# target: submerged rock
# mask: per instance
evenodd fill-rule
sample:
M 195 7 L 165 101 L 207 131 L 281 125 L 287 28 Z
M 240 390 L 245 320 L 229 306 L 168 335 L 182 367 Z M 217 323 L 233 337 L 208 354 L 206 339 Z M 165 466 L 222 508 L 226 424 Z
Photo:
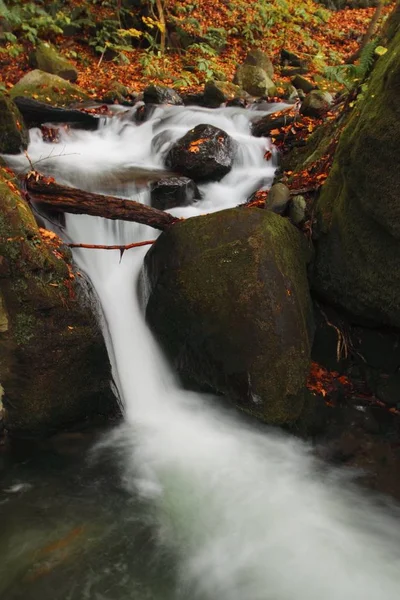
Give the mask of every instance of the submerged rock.
M 81 89 L 75 85 L 58 76 L 37 69 L 27 73 L 22 79 L 18 81 L 10 91 L 11 98 L 15 98 L 19 96 L 29 97 L 39 101 L 49 103 L 53 106 L 58 106 L 60 107 L 69 106 L 73 103 L 89 100 L 89 96 Z
M 224 131 L 211 125 L 205 124 L 201 124 L 192 129 L 176 142 L 169 151 L 166 158 L 166 165 L 174 171 L 192 179 L 197 182 L 206 181 L 217 181 L 221 179 L 230 171 L 232 167 L 236 149 L 236 144 L 228 134 Z
M 19 154 L 21 151 L 26 150 L 29 139 L 29 135 L 24 123 L 23 118 L 18 109 L 11 99 L 4 95 L 0 95 L 0 154 Z
M 3 402 L 5 427 L 12 433 L 37 434 L 47 433 L 71 423 L 100 413 L 106 415 L 117 410 L 116 400 L 110 389 L 111 370 L 104 342 L 91 307 L 82 305 L 78 299 L 79 287 L 71 277 L 67 257 L 62 251 L 46 244 L 41 237 L 31 210 L 23 198 L 9 187 L 8 174 L 1 168 L 0 180 L 0 380 L 4 390 Z
M 151 206 L 160 210 L 167 210 L 174 207 L 190 205 L 196 200 L 200 199 L 200 193 L 194 181 L 186 177 L 167 177 L 159 180 L 151 185 Z
M 287 220 L 265 210 L 232 209 L 179 222 L 160 236 L 145 258 L 146 285 L 149 290 L 146 309 L 147 320 L 185 381 L 193 381 L 198 386 L 211 388 L 230 397 L 239 408 L 267 422 L 280 424 L 294 422 L 302 412 L 304 400 L 303 390 L 308 372 L 312 331 L 312 313 L 306 273 L 308 249 L 304 238 Z

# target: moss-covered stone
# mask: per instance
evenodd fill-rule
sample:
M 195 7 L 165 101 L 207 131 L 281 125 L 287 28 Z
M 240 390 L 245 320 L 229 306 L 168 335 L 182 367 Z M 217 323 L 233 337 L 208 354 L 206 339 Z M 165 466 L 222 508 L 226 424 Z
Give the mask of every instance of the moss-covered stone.
M 237 98 L 240 99 L 244 99 L 249 96 L 245 91 L 235 84 L 228 82 L 210 80 L 206 82 L 204 90 L 204 102 L 206 106 L 213 108 L 219 107 L 223 103 Z
M 89 96 L 77 86 L 56 75 L 44 72 L 37 69 L 28 73 L 11 89 L 10 94 L 11 98 L 15 98 L 18 96 L 28 97 L 59 107 L 65 107 L 75 103 L 89 100 Z
M 21 114 L 11 99 L 4 95 L 0 95 L 0 153 L 5 154 L 17 154 L 26 149 L 28 144 L 29 138 L 28 132 L 26 128 Z
M 146 311 L 147 319 L 184 379 L 229 395 L 239 408 L 269 423 L 290 423 L 296 420 L 302 411 L 304 399 L 302 392 L 308 371 L 312 330 L 311 308 L 306 273 L 307 247 L 304 237 L 285 219 L 264 210 L 232 209 L 180 222 L 161 235 L 145 258 L 146 279 L 150 288 Z
M 31 56 L 30 61 L 31 66 L 45 72 L 53 74 L 58 76 L 73 83 L 77 81 L 78 77 L 78 71 L 75 66 L 62 56 L 58 52 L 53 46 L 46 42 L 41 42 Z
M 274 70 L 273 65 L 270 59 L 266 53 L 259 49 L 252 49 L 247 55 L 244 62 L 246 64 L 259 67 L 264 70 L 268 77 L 272 78 L 274 74 Z
M 261 67 L 248 64 L 244 64 L 239 66 L 235 74 L 234 83 L 253 96 L 274 96 L 276 92 L 276 87 L 268 75 Z
M 16 190 L 14 180 L 4 169 L 0 168 L 0 380 L 4 390 L 5 425 L 12 432 L 35 434 L 49 431 L 98 413 L 107 414 L 116 409 L 115 400 L 110 389 L 110 366 L 103 340 L 95 319 L 89 307 L 84 307 L 78 300 L 80 289 L 71 278 L 67 262 L 68 256 L 54 250 L 43 242 L 29 206 Z
M 358 317 L 384 324 L 400 327 L 400 203 L 399 198 L 400 180 L 399 171 L 400 107 L 398 100 L 400 89 L 400 31 L 392 41 L 386 54 L 378 60 L 369 82 L 367 91 L 359 102 L 342 134 L 329 178 L 323 188 L 317 207 L 317 212 L 320 235 L 317 246 L 316 262 L 313 278 L 313 287 L 322 295 Z

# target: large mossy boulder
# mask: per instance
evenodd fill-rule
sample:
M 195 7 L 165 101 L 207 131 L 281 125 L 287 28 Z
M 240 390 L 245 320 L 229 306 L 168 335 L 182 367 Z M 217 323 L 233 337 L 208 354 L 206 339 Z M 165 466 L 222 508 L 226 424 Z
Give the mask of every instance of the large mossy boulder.
M 75 66 L 62 56 L 59 53 L 53 46 L 45 42 L 41 42 L 32 54 L 30 58 L 30 64 L 34 69 L 38 69 L 45 72 L 56 75 L 73 83 L 77 81 L 78 77 L 78 71 Z
M 110 388 L 111 373 L 108 357 L 101 333 L 89 306 L 83 306 L 78 299 L 80 288 L 72 278 L 67 256 L 43 240 L 29 206 L 18 192 L 11 176 L 1 167 L 0 172 L 0 383 L 4 391 L 3 402 L 5 427 L 12 433 L 33 435 L 47 433 L 77 421 L 99 414 L 105 415 L 116 411 L 116 402 Z
M 250 65 L 259 67 L 264 70 L 267 75 L 272 78 L 274 74 L 274 70 L 273 65 L 268 55 L 259 49 L 253 49 L 249 51 L 245 59 L 244 63 Z
M 295 422 L 302 411 L 304 402 L 303 391 L 308 371 L 312 336 L 312 314 L 306 271 L 308 248 L 304 237 L 284 218 L 260 209 L 231 209 L 179 222 L 161 235 L 146 256 L 144 268 L 147 294 L 146 313 L 147 320 L 184 380 L 227 395 L 241 409 L 269 423 L 282 424 Z
M 28 97 L 43 102 L 51 104 L 52 106 L 65 107 L 75 103 L 90 100 L 89 96 L 77 86 L 58 76 L 35 69 L 26 74 L 10 91 L 11 98 L 15 98 L 19 96 Z
M 223 130 L 208 124 L 200 124 L 190 130 L 181 138 L 173 144 L 166 157 L 166 166 L 175 172 L 194 180 L 195 182 L 218 181 L 224 177 L 232 168 L 236 152 L 236 142 Z
M 312 281 L 314 289 L 325 298 L 350 312 L 359 319 L 400 327 L 400 176 L 399 172 L 400 106 L 399 102 L 400 86 L 400 30 L 388 45 L 388 52 L 377 61 L 363 98 L 359 100 L 350 119 L 341 136 L 330 175 L 323 188 L 317 206 L 319 236 L 317 247 L 315 267 Z
M 24 123 L 22 116 L 13 101 L 5 95 L 0 95 L 0 154 L 19 154 L 21 151 L 26 150 L 29 140 L 29 135 Z

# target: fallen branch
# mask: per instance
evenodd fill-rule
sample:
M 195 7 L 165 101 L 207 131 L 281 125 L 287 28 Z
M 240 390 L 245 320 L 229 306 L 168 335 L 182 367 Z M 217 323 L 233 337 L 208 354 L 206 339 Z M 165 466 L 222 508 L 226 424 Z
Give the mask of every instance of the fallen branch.
M 117 250 L 124 251 L 132 248 L 144 246 L 153 244 L 156 240 L 150 240 L 146 241 L 138 242 L 125 245 L 99 245 L 79 243 L 72 243 L 64 244 L 70 248 L 98 249 L 109 250 Z
M 140 223 L 162 231 L 180 220 L 166 212 L 155 209 L 135 201 L 125 200 L 120 198 L 93 193 L 57 184 L 53 179 L 44 177 L 35 172 L 30 172 L 24 179 L 25 192 L 28 201 L 35 203 L 40 203 L 42 207 L 49 208 L 54 211 L 97 216 L 113 220 L 121 220 Z

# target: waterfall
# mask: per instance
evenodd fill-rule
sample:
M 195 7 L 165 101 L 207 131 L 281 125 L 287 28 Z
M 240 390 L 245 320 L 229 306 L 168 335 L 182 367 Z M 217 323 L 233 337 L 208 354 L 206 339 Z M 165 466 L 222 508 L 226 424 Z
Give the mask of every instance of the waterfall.
M 175 555 L 177 565 L 175 598 L 183 600 L 398 600 L 400 596 L 400 540 L 399 515 L 356 487 L 349 474 L 318 462 L 309 445 L 277 431 L 243 422 L 216 397 L 183 391 L 145 323 L 137 292 L 138 278 L 146 248 L 127 250 L 120 261 L 119 251 L 74 249 L 74 261 L 90 280 L 100 301 L 105 325 L 105 336 L 119 393 L 125 408 L 125 423 L 104 440 L 103 447 L 117 449 L 123 462 L 126 486 L 141 496 L 148 505 L 158 544 Z M 225 130 L 238 142 L 239 150 L 233 170 L 219 182 L 200 185 L 203 199 L 192 206 L 170 210 L 174 215 L 187 217 L 232 207 L 242 202 L 260 185 L 271 186 L 275 167 L 262 158 L 271 145 L 268 140 L 250 136 L 251 111 L 238 108 L 214 109 L 158 107 L 148 122 L 136 126 L 131 111 L 121 112 L 95 132 L 64 131 L 57 147 L 43 142 L 40 131 L 33 128 L 28 152 L 33 163 L 40 161 L 40 171 L 54 175 L 60 182 L 101 193 L 97 178 L 122 167 L 162 168 L 165 148 L 197 124 L 209 123 Z M 135 223 L 117 222 L 81 215 L 67 215 L 63 236 L 70 242 L 92 244 L 123 244 L 154 238 L 155 231 Z M 126 198 L 149 203 L 148 189 L 121 184 L 113 191 Z M 25 166 L 24 157 L 8 158 L 12 167 Z

